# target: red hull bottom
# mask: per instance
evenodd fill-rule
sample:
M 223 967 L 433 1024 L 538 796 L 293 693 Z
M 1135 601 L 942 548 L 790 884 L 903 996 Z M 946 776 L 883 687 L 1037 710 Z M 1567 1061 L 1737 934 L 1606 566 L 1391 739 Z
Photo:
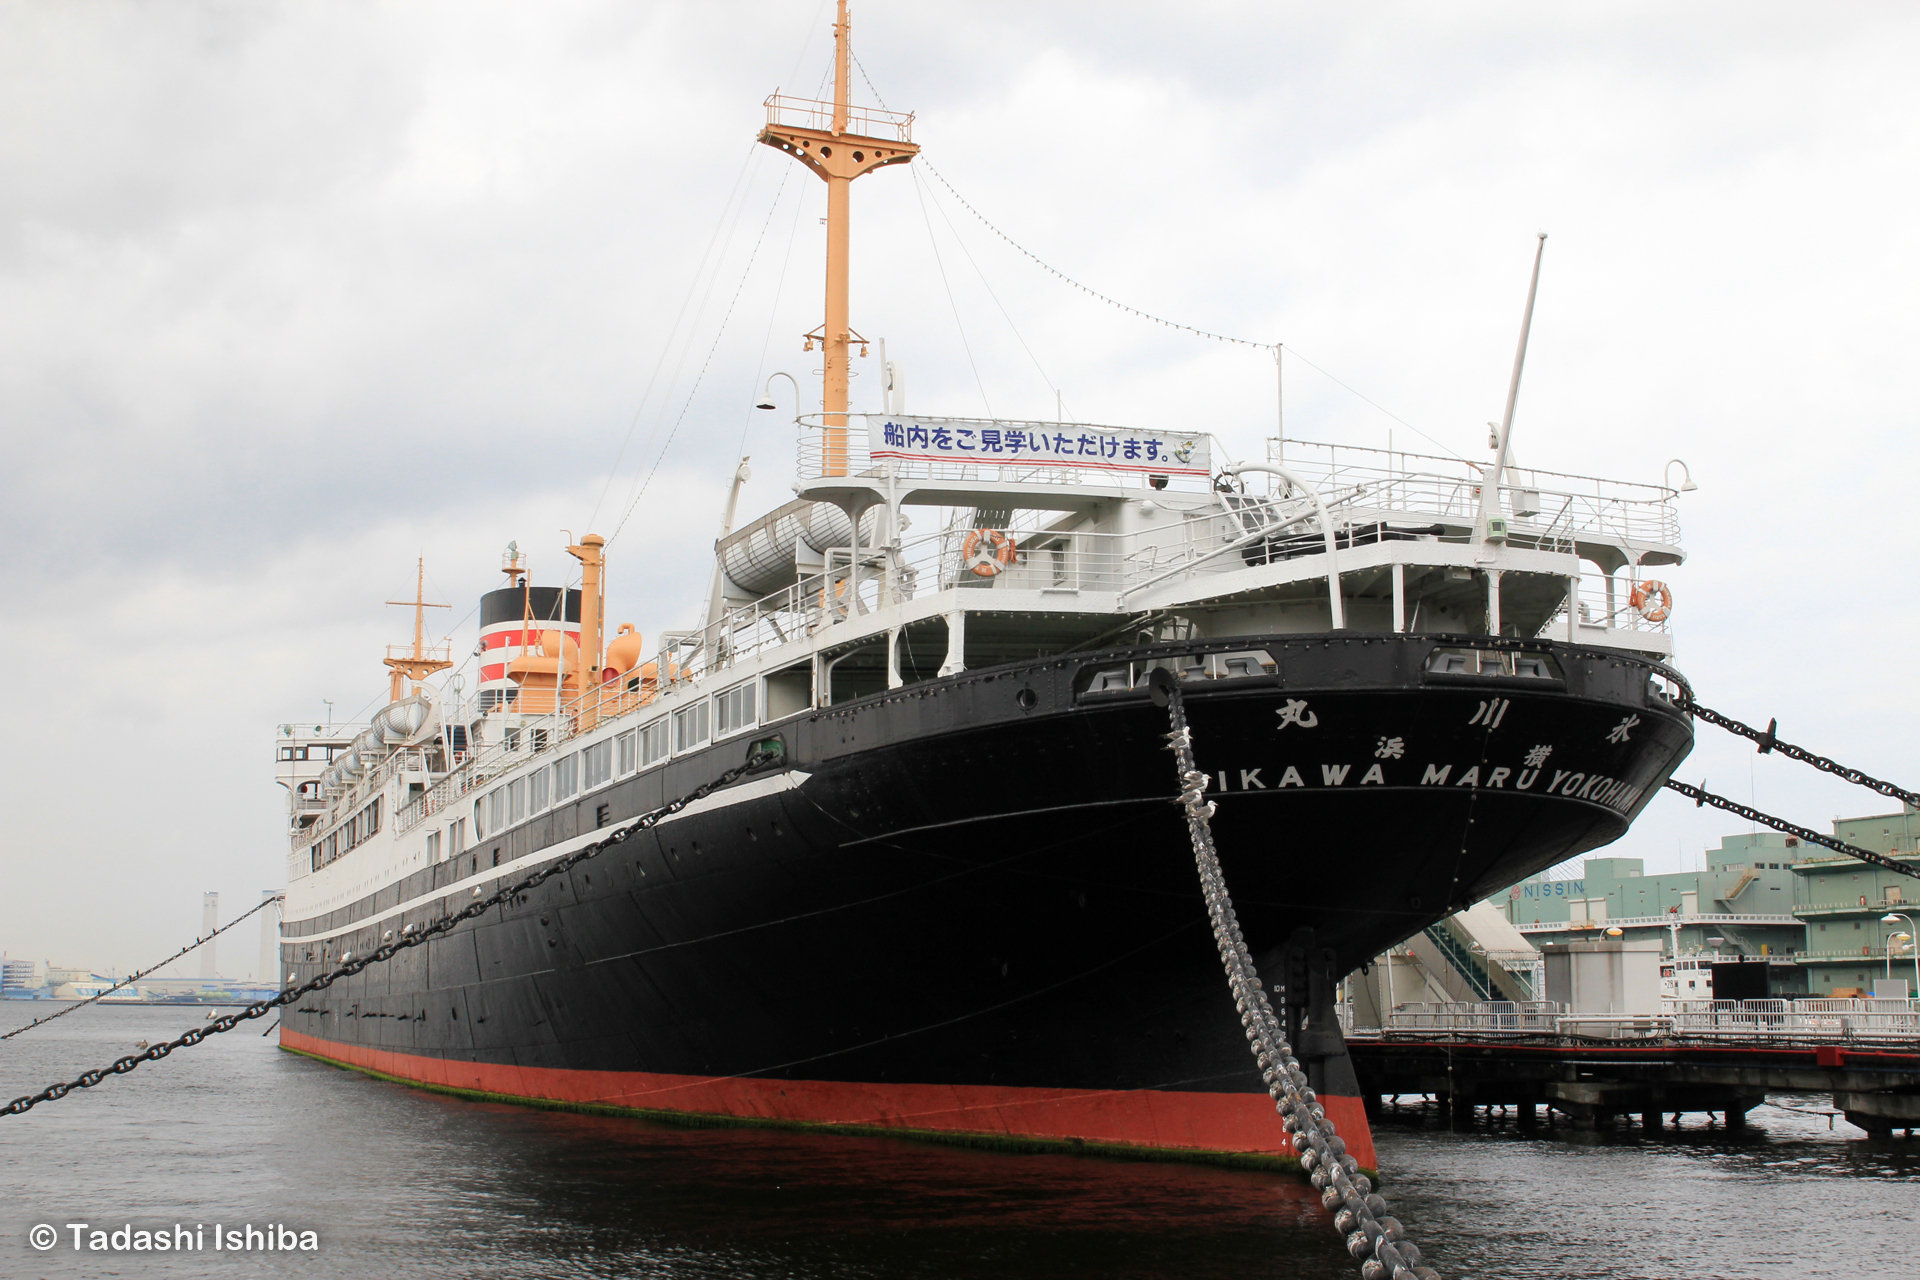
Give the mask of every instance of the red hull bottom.
M 1111 1091 L 989 1086 L 798 1081 L 536 1068 L 435 1058 L 325 1040 L 281 1028 L 282 1046 L 320 1059 L 435 1088 L 579 1106 L 730 1117 L 739 1120 L 887 1129 L 1047 1142 L 1078 1142 L 1176 1152 L 1293 1155 L 1273 1104 L 1266 1095 L 1145 1090 Z M 1361 1167 L 1377 1166 L 1371 1135 L 1360 1098 L 1322 1096 L 1328 1116 Z

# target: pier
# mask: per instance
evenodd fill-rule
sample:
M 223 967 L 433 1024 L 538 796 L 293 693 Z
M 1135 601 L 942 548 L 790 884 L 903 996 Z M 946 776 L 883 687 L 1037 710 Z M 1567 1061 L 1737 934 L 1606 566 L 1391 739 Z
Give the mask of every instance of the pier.
M 1588 1128 L 1635 1116 L 1646 1129 L 1660 1129 L 1668 1116 L 1717 1112 L 1732 1129 L 1771 1092 L 1827 1093 L 1848 1122 L 1878 1137 L 1920 1128 L 1920 1013 L 1910 1001 L 1804 1001 L 1797 1004 L 1901 1007 L 1792 1010 L 1785 1001 L 1722 1001 L 1723 1009 L 1649 1017 L 1599 1017 L 1517 1009 L 1505 1001 L 1398 1012 L 1387 1029 L 1353 1031 L 1346 1039 L 1365 1105 L 1376 1115 L 1383 1096 L 1431 1094 L 1464 1120 L 1481 1107 L 1513 1107 L 1520 1128 L 1536 1125 L 1543 1105 Z

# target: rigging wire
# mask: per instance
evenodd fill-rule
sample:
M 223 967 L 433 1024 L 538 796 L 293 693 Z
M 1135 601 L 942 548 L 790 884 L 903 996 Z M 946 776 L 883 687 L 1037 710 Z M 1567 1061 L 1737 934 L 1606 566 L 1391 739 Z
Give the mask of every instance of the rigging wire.
M 943 220 L 986 290 L 1045 383 L 1057 395 L 1064 414 L 1064 402 L 1059 389 L 1047 373 L 1038 357 L 1027 342 L 1005 306 L 1001 301 L 944 208 L 936 201 L 933 207 L 942 213 Z M 915 182 L 920 180 L 915 173 Z
M 635 492 L 620 520 L 607 540 L 609 547 L 616 540 L 656 474 L 694 402 L 743 292 L 782 197 L 786 183 L 794 170 L 789 166 L 784 169 L 766 218 L 755 241 L 701 366 L 651 467 Z
M 772 337 L 779 320 L 779 306 L 790 269 L 793 249 L 797 239 L 797 233 L 807 206 L 804 188 L 797 198 L 793 223 L 776 286 L 761 350 L 756 366 L 753 388 L 757 398 L 763 383 Z M 743 427 L 736 453 L 744 453 L 747 441 L 754 419 L 756 401 L 750 401 L 744 415 Z M 801 407 L 796 403 L 796 417 Z
M 611 488 L 638 425 L 650 402 L 661 371 L 675 344 L 675 340 L 723 228 L 728 225 L 728 214 L 758 152 L 759 144 L 756 138 L 749 148 L 694 274 L 690 279 L 686 294 L 670 328 L 639 404 L 635 410 L 595 506 L 586 522 L 588 529 L 593 526 Z
M 959 334 L 989 419 L 993 418 L 991 404 L 965 331 L 938 247 L 926 206 L 922 185 L 915 174 L 915 191 L 929 236 L 929 240 Z
M 916 158 L 919 165 L 925 167 L 963 208 L 998 238 L 1045 271 L 1082 292 L 1121 311 L 1164 327 L 1222 343 L 1275 352 L 1281 360 L 1290 355 L 1364 402 L 1455 457 L 1462 457 L 1457 451 L 1360 392 L 1319 365 L 1303 356 L 1290 344 L 1257 341 L 1220 333 L 1175 321 L 1133 307 L 1086 285 L 1050 264 L 999 228 L 966 199 L 926 156 L 923 150 Z M 852 58 L 869 90 L 884 109 L 889 109 L 856 53 Z

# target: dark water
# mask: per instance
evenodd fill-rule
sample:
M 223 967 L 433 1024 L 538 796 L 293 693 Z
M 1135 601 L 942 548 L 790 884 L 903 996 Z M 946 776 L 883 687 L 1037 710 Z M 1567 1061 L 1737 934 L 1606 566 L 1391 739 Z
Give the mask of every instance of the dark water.
M 1350 1278 L 1358 1274 L 1306 1185 L 1270 1175 L 1195 1167 L 988 1153 L 898 1141 L 772 1131 L 688 1129 L 458 1101 L 336 1070 L 290 1054 L 245 1027 L 20 1117 L 0 1118 L 0 1276 L 403 1275 L 502 1277 L 999 1277 Z M 1451 1135 L 1443 1117 L 1408 1110 L 1377 1134 L 1390 1203 L 1446 1277 L 1912 1277 L 1920 1274 L 1920 1140 L 1870 1142 L 1844 1123 L 1767 1107 L 1753 1113 L 1751 1131 L 1732 1135 L 1697 1122 L 1647 1142 L 1627 1130 L 1595 1136 L 1556 1126 L 1527 1139 L 1501 1127 Z M 0 1098 L 11 1098 L 194 1025 L 199 1009 L 97 1006 L 0 1045 Z M 75 1253 L 69 1222 L 105 1227 L 276 1223 L 318 1233 L 318 1252 Z M 34 1251 L 27 1237 L 38 1222 L 61 1230 L 54 1250 Z M 48 1005 L 0 1004 L 9 1027 Z M 1825 1109 L 1826 1097 L 1779 1096 L 1778 1103 Z

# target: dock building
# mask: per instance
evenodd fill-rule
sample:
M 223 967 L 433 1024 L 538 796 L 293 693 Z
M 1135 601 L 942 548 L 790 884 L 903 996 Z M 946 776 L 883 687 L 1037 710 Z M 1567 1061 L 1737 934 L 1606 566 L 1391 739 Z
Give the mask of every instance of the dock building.
M 1798 838 L 1769 832 L 1725 837 L 1719 849 L 1708 852 L 1707 869 L 1647 876 L 1642 858 L 1588 857 L 1580 875 L 1570 878 L 1531 877 L 1491 900 L 1533 945 L 1567 943 L 1603 935 L 1614 928 L 1627 940 L 1658 938 L 1666 955 L 1697 961 L 1703 974 L 1721 966 L 1757 966 L 1723 996 L 1737 993 L 1737 998 L 1793 996 L 1808 993 L 1806 970 L 1795 962 L 1806 945 L 1805 925 L 1791 910 L 1796 894 L 1795 862 L 1806 853 Z M 1673 994 L 1684 999 L 1709 996 L 1707 987 L 1688 989 L 1684 978 Z
M 1915 950 L 1920 882 L 1895 872 L 1823 850 L 1812 850 L 1822 856 L 1801 859 L 1792 867 L 1797 882 L 1792 914 L 1804 924 L 1805 939 L 1796 956 L 1813 995 L 1842 997 L 1874 994 L 1877 982 L 1887 994 L 1913 994 L 1920 986 L 1920 953 Z M 1907 805 L 1901 812 L 1834 820 L 1835 836 L 1849 844 L 1888 856 L 1908 866 L 1920 866 L 1920 812 Z M 1909 984 L 1904 993 L 1888 990 L 1903 979 Z

